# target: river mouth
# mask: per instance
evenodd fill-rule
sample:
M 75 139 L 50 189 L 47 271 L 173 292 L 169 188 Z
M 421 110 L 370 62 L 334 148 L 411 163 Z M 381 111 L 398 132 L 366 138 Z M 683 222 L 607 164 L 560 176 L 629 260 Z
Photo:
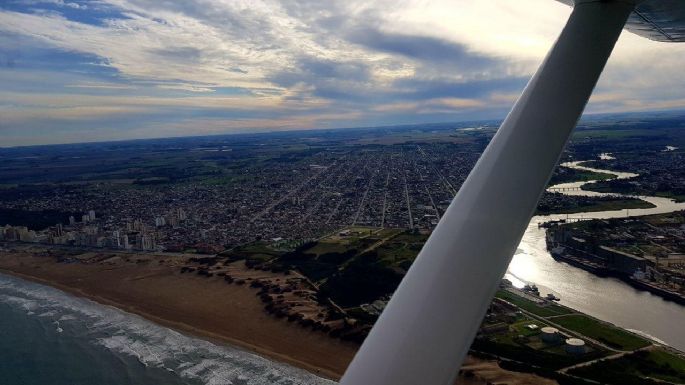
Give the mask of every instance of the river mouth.
M 546 248 L 545 229 L 538 226 L 542 223 L 557 220 L 624 218 L 628 217 L 667 213 L 685 209 L 685 202 L 677 203 L 671 199 L 660 197 L 602 193 L 582 190 L 582 186 L 595 182 L 595 180 L 557 184 L 547 189 L 567 195 L 628 197 L 641 199 L 654 204 L 652 208 L 590 212 L 581 212 L 570 214 L 537 215 L 532 218 L 505 275 L 515 286 L 520 288 L 529 283 L 534 283 L 540 288 L 542 296 L 551 293 L 561 298 L 560 303 L 600 319 L 654 338 L 658 342 L 664 343 L 685 352 L 685 334 L 680 331 L 685 324 L 685 307 L 663 299 L 648 292 L 638 290 L 615 278 L 601 278 L 583 270 L 554 260 Z M 592 168 L 579 165 L 584 161 L 564 162 L 562 166 L 580 170 L 597 172 L 615 175 L 619 179 L 626 179 L 638 176 L 638 174 Z

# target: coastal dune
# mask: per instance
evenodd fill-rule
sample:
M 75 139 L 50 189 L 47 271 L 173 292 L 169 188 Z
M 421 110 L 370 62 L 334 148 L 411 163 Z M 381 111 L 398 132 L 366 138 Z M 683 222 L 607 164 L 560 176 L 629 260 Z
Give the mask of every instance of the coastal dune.
M 19 254 L 1 253 L 0 258 L 0 271 L 56 287 L 64 291 L 91 299 L 139 315 L 165 326 L 213 340 L 241 347 L 252 352 L 300 367 L 322 376 L 335 379 L 341 376 L 357 349 L 357 345 L 332 338 L 273 317 L 265 312 L 255 290 L 245 286 L 230 285 L 219 279 L 179 273 L 178 268 L 149 262 L 135 264 L 122 262 L 111 264 L 57 263 L 54 258 Z

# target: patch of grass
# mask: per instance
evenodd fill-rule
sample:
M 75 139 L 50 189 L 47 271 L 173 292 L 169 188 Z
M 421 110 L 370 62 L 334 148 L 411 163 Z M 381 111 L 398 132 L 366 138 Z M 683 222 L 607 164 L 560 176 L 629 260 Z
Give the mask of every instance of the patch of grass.
M 263 262 L 268 261 L 274 258 L 274 256 L 269 254 L 259 253 L 255 253 L 250 255 L 249 254 L 248 260 L 254 261 L 257 262 Z
M 267 254 L 271 255 L 278 254 L 272 248 L 267 245 L 263 243 L 254 243 L 240 247 L 238 251 L 243 253 L 258 254 Z
M 658 384 L 650 378 L 673 383 L 685 383 L 685 359 L 660 349 L 650 351 L 642 351 L 634 353 L 612 360 L 600 361 L 590 366 L 573 369 L 569 373 L 608 384 Z
M 605 180 L 592 183 L 582 186 L 583 190 L 605 193 L 612 193 L 638 195 L 652 195 L 666 198 L 673 199 L 677 202 L 681 202 L 685 201 L 685 196 L 682 189 L 676 188 L 672 191 L 673 187 L 667 185 L 655 188 L 649 187 L 643 182 L 649 182 L 649 179 L 638 179 L 636 180 L 643 183 L 642 186 L 637 186 L 633 184 L 633 180 L 628 180 L 624 179 L 618 180 Z
M 566 213 L 573 214 L 581 212 L 589 212 L 612 211 L 628 209 L 643 209 L 656 207 L 654 204 L 640 199 L 615 199 L 613 200 L 598 200 L 594 201 L 590 200 L 587 204 L 572 204 L 567 207 L 556 207 L 549 209 L 538 209 L 537 214 L 546 215 L 554 213 L 555 214 L 564 214 Z
M 393 239 L 394 242 L 415 243 L 425 243 L 428 237 L 427 235 L 418 233 L 405 232 L 405 233 L 399 235 L 394 238 Z
M 526 319 L 526 320 L 515 323 L 511 325 L 511 326 L 517 335 L 521 335 L 527 337 L 537 335 L 541 333 L 541 328 L 548 325 L 532 319 Z M 531 324 L 535 324 L 539 328 L 532 330 L 526 327 Z
M 264 242 L 255 242 L 235 248 L 231 250 L 226 250 L 218 254 L 221 256 L 233 261 L 245 259 L 251 263 L 259 263 L 267 261 L 279 256 L 283 252 L 274 249 Z
M 652 136 L 656 134 L 652 130 L 640 129 L 584 129 L 582 130 L 578 130 L 574 132 L 573 137 L 575 140 L 588 137 L 591 138 L 612 138 L 614 139 L 641 136 Z
M 340 253 L 345 251 L 349 249 L 350 247 L 342 242 L 337 242 L 319 241 L 312 247 L 306 250 L 307 253 L 312 254 L 320 255 L 328 253 Z
M 396 288 L 403 276 L 380 262 L 375 251 L 371 251 L 355 258 L 341 270 L 329 275 L 329 279 L 321 286 L 320 294 L 321 298 L 329 297 L 341 306 L 352 307 L 373 301 L 385 295 L 391 294 Z
M 572 311 L 566 308 L 553 304 L 545 306 L 541 306 L 532 301 L 529 300 L 505 290 L 501 290 L 496 293 L 496 297 L 503 299 L 527 311 L 542 317 L 546 317 L 558 315 L 570 314 Z
M 370 235 L 374 233 L 379 230 L 379 228 L 371 227 L 357 226 L 353 226 L 348 228 L 352 233 L 359 233 L 360 236 Z
M 596 172 L 583 170 L 579 170 L 561 166 L 558 166 L 550 180 L 549 185 L 553 185 L 563 183 L 594 180 L 603 180 L 615 178 L 614 174 Z
M 556 370 L 571 365 L 603 356 L 604 352 L 594 351 L 586 354 L 580 355 L 556 354 L 522 345 L 515 343 L 502 343 L 481 338 L 477 338 L 472 345 L 471 349 L 518 361 L 548 369 Z
M 393 236 L 401 233 L 405 230 L 402 229 L 390 228 L 386 228 L 381 230 L 375 235 L 381 238 L 385 238 Z
M 645 339 L 640 337 L 626 331 L 581 314 L 573 314 L 555 318 L 554 322 L 562 326 L 605 344 L 610 347 L 622 350 L 633 350 L 647 346 L 651 343 Z
M 393 264 L 398 263 L 404 260 L 408 260 L 413 261 L 422 247 L 422 244 L 416 245 L 417 244 L 393 242 L 394 243 L 386 243 L 380 246 L 376 250 L 378 253 L 379 258 L 389 264 Z
M 685 202 L 685 195 L 669 191 L 656 191 L 654 195 L 671 199 L 675 200 L 677 202 Z
M 653 371 L 650 376 L 668 381 L 685 382 L 685 357 L 677 355 L 661 349 L 656 349 L 648 352 L 647 360 L 653 363 L 663 370 Z M 679 375 L 674 376 L 675 372 Z

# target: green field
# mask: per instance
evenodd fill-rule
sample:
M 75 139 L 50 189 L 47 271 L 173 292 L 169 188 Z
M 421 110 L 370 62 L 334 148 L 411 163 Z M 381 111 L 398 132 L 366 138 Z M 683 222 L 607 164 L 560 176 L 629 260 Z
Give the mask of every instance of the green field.
M 612 211 L 630 209 L 637 209 L 652 208 L 656 206 L 649 202 L 638 199 L 615 199 L 613 200 L 592 200 L 590 204 L 573 205 L 566 207 L 555 208 L 550 210 L 538 209 L 536 213 L 540 215 L 557 214 L 573 214 L 581 212 L 589 212 Z
M 582 367 L 572 370 L 571 374 L 577 375 L 603 383 L 620 385 L 629 384 L 656 384 L 656 381 L 647 380 L 646 377 L 670 383 L 685 383 L 685 358 L 660 349 L 648 351 L 640 351 L 614 360 L 602 361 L 587 367 Z
M 570 314 L 572 311 L 566 308 L 556 305 L 541 306 L 531 301 L 507 291 L 501 290 L 496 293 L 496 297 L 503 299 L 519 307 L 524 310 L 542 317 L 546 317 L 558 315 Z
M 573 314 L 555 318 L 554 322 L 566 328 L 577 332 L 605 344 L 610 347 L 621 350 L 633 350 L 647 346 L 651 343 L 650 342 L 624 330 L 602 322 L 581 314 Z
M 510 325 L 517 336 L 519 335 L 527 337 L 538 335 L 541 333 L 540 329 L 549 325 L 533 319 L 525 319 L 524 321 L 520 321 Z M 532 330 L 526 327 L 531 324 L 534 324 L 538 326 L 538 329 Z
M 324 240 L 318 242 L 312 247 L 305 251 L 309 254 L 316 254 L 317 256 L 328 253 L 340 253 L 346 251 L 352 247 L 349 244 L 349 242 L 342 241 L 334 242 Z
M 241 246 L 238 250 L 243 253 L 256 254 L 264 254 L 273 255 L 277 254 L 272 248 L 265 244 L 256 242 L 248 245 Z
M 685 382 L 685 357 L 681 356 L 662 350 L 653 350 L 648 352 L 647 360 L 652 362 L 657 366 L 661 368 L 672 368 L 675 373 L 679 375 L 675 375 L 667 369 L 665 371 L 669 373 L 652 373 L 654 377 L 668 381 L 681 382 L 681 383 Z
M 631 137 L 648 136 L 654 136 L 659 134 L 654 132 L 656 130 L 640 129 L 605 129 L 597 128 L 599 129 L 592 128 L 594 129 L 586 129 L 578 130 L 573 133 L 573 139 L 590 138 L 603 139 L 619 139 Z
M 405 260 L 410 264 L 416 257 L 423 246 L 423 242 L 398 242 L 395 241 L 391 242 L 387 242 L 379 246 L 376 250 L 379 259 L 388 265 L 397 266 L 401 266 Z
M 566 167 L 559 166 L 555 171 L 550 180 L 549 185 L 553 185 L 563 183 L 594 180 L 603 180 L 615 178 L 613 174 L 574 169 Z
M 546 350 L 536 349 L 514 342 L 505 341 L 501 342 L 485 339 L 477 338 L 474 342 L 471 348 L 474 350 L 487 353 L 532 365 L 537 366 L 546 370 L 556 370 L 585 361 L 602 357 L 605 353 L 602 351 L 594 351 L 581 355 L 570 355 L 562 351 L 558 353 L 552 351 L 553 349 Z

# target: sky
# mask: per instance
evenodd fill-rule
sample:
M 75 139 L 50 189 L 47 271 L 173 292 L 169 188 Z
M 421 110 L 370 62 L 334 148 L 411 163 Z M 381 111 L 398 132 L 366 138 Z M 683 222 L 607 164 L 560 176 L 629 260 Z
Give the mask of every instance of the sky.
M 561 30 L 572 9 L 553 0 L 345 0 L 341 1 L 287 0 L 95 0 L 1 0 L 0 5 L 0 146 L 8 146 L 322 128 L 357 127 L 504 118 Z M 685 44 L 657 43 L 624 31 L 588 106 L 589 114 L 685 108 L 685 78 L 682 73 Z

